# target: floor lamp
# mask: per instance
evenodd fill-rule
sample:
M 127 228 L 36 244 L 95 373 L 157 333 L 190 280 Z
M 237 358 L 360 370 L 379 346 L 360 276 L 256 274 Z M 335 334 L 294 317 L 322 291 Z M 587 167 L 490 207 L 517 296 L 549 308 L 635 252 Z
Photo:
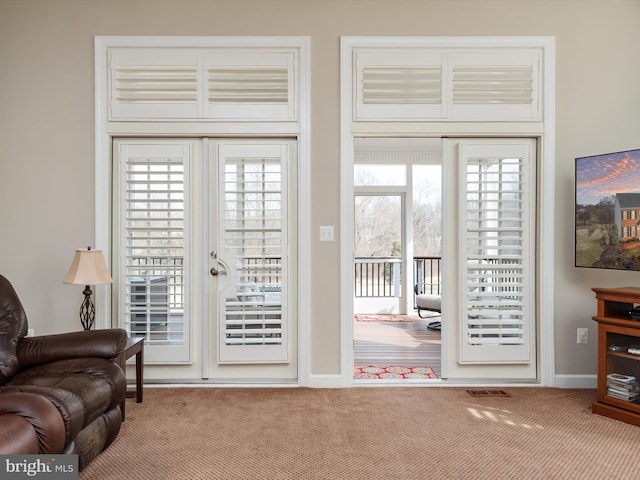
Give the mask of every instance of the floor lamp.
M 91 285 L 109 284 L 113 282 L 109 273 L 101 250 L 92 250 L 90 246 L 86 249 L 77 249 L 69 271 L 64 279 L 64 284 L 81 285 L 85 285 L 84 293 L 84 299 L 80 308 L 80 319 L 84 330 L 90 330 L 93 326 L 95 319 L 95 307 L 91 297 L 92 295 Z

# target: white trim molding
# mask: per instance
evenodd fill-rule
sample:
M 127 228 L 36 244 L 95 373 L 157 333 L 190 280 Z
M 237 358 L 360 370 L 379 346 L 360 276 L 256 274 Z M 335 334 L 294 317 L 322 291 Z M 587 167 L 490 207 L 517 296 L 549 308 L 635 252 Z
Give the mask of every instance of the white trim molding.
M 588 389 L 597 389 L 597 375 L 563 375 L 559 374 L 555 376 L 554 382 L 554 386 L 558 388 L 565 388 Z
M 312 388 L 342 388 L 341 375 L 331 375 L 311 374 L 309 378 L 308 382 L 306 386 Z

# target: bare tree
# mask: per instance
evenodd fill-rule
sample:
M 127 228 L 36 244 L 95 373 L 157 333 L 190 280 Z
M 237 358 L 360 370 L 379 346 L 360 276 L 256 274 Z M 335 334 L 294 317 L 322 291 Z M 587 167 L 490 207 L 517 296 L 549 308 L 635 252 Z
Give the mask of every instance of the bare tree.
M 609 244 L 612 243 L 612 230 L 615 223 L 615 198 L 612 196 L 606 196 L 601 198 L 601 199 L 596 206 L 596 215 L 599 222 L 606 235 Z
M 391 195 L 365 195 L 356 197 L 355 206 L 355 252 L 357 257 L 382 256 L 393 256 L 395 248 L 393 244 L 401 242 L 401 220 L 400 197 Z

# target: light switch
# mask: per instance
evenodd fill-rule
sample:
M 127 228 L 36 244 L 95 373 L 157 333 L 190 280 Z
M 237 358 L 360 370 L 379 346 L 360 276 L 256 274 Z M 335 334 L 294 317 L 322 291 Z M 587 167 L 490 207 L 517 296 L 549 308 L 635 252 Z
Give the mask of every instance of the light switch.
M 329 242 L 335 241 L 334 240 L 334 227 L 332 226 L 320 226 L 320 241 Z

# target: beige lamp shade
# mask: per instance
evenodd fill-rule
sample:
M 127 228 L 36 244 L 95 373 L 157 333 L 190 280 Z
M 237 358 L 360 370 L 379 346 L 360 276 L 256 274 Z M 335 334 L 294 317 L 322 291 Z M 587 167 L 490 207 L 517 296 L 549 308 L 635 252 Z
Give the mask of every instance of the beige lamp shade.
M 112 279 L 107 268 L 102 251 L 100 250 L 92 250 L 90 247 L 86 249 L 77 249 L 70 269 L 63 281 L 65 284 L 82 285 L 99 285 L 112 283 Z

